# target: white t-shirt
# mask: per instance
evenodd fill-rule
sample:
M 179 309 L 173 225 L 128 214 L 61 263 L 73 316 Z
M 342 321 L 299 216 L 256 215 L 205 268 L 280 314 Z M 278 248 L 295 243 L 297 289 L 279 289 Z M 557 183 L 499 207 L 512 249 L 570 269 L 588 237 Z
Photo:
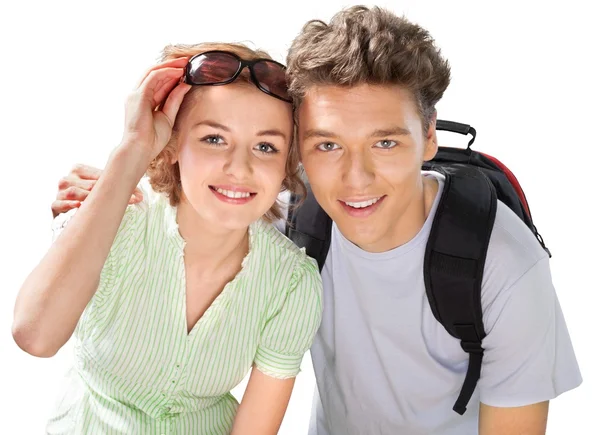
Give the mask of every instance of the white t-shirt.
M 438 196 L 422 229 L 410 242 L 385 253 L 367 253 L 345 239 L 334 223 L 330 250 L 322 274 L 324 287 L 323 320 L 311 351 L 318 387 L 316 391 L 310 435 L 332 435 L 343 434 L 464 435 L 477 434 L 479 402 L 498 407 L 522 406 L 551 399 L 579 385 L 582 380 L 565 322 L 551 279 L 548 257 L 528 228 L 508 207 L 499 202 L 484 271 L 481 300 L 486 337 L 482 343 L 485 350 L 480 381 L 464 415 L 457 414 L 452 409 L 463 383 L 468 364 L 468 356 L 432 314 L 426 294 L 423 277 L 423 261 L 426 244 L 444 180 L 438 173 L 426 173 L 437 178 L 440 185 Z

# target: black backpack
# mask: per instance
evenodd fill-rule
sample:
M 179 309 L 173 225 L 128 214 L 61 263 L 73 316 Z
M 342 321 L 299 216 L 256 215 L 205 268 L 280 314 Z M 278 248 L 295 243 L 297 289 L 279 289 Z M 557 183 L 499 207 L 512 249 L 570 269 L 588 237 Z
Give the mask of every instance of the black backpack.
M 508 168 L 495 158 L 471 149 L 476 136 L 476 130 L 468 125 L 449 121 L 437 120 L 437 129 L 472 136 L 466 149 L 440 147 L 434 159 L 424 163 L 423 170 L 434 170 L 444 174 L 446 180 L 425 250 L 424 267 L 424 280 L 430 307 L 435 317 L 453 337 L 459 339 L 462 349 L 469 354 L 469 363 L 464 383 L 453 408 L 460 416 L 464 413 L 480 376 L 483 354 L 482 341 L 486 334 L 483 326 L 481 300 L 481 285 L 488 245 L 496 214 L 497 200 L 502 201 L 529 227 L 544 249 L 551 255 L 533 223 L 527 200 L 516 178 Z M 297 206 L 297 198 L 292 194 L 286 235 L 300 247 L 306 248 L 307 254 L 315 259 L 322 271 L 330 245 L 332 221 L 315 200 L 308 183 L 308 196 L 301 205 Z

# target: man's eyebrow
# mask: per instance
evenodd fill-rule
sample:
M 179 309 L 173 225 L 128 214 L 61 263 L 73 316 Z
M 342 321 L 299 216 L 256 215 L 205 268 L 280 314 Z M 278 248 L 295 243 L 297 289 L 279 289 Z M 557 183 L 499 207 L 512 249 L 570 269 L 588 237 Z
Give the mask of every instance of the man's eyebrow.
M 374 130 L 370 135 L 370 137 L 381 137 L 401 135 L 403 136 L 410 135 L 410 131 L 403 127 L 397 126 L 387 128 Z
M 336 137 L 338 136 L 334 133 L 326 130 L 320 129 L 309 129 L 305 131 L 303 135 L 302 135 L 305 140 L 313 138 L 327 138 L 325 137 L 331 138 Z
M 372 131 L 369 137 L 375 137 L 398 136 L 396 135 L 404 136 L 411 135 L 410 131 L 406 128 L 398 126 L 394 126 L 389 128 L 379 129 Z M 335 138 L 338 136 L 334 133 L 326 130 L 320 129 L 309 129 L 302 135 L 305 140 L 313 138 Z

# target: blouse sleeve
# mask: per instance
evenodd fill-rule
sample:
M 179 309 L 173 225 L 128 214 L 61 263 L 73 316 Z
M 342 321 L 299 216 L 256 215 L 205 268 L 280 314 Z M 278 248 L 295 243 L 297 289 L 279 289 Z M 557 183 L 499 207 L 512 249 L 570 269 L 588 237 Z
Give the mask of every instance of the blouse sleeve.
M 277 378 L 284 379 L 294 377 L 299 373 L 303 356 L 310 347 L 321 322 L 322 312 L 322 283 L 316 262 L 309 257 L 304 256 L 293 272 L 285 299 L 280 308 L 267 321 L 262 333 L 254 362 L 257 368 L 265 374 Z

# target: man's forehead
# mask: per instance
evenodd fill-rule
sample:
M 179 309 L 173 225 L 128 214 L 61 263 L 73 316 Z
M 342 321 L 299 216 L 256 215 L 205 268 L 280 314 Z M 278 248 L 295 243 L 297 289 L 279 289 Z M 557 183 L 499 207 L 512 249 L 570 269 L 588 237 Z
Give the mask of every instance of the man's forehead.
M 322 85 L 314 85 L 307 89 L 305 95 L 304 102 L 315 105 L 321 105 L 338 101 L 349 102 L 361 102 L 370 99 L 384 89 L 389 87 L 382 85 L 377 85 L 361 84 L 353 86 L 345 86 L 321 84 Z
M 378 128 L 388 128 L 392 125 L 404 128 L 409 118 L 416 118 L 418 114 L 411 93 L 403 88 L 393 86 L 363 84 L 351 87 L 347 87 L 324 85 L 314 86 L 309 89 L 300 107 L 298 120 L 300 130 L 305 131 L 309 129 L 354 129 L 363 124 L 368 123 L 369 129 Z

